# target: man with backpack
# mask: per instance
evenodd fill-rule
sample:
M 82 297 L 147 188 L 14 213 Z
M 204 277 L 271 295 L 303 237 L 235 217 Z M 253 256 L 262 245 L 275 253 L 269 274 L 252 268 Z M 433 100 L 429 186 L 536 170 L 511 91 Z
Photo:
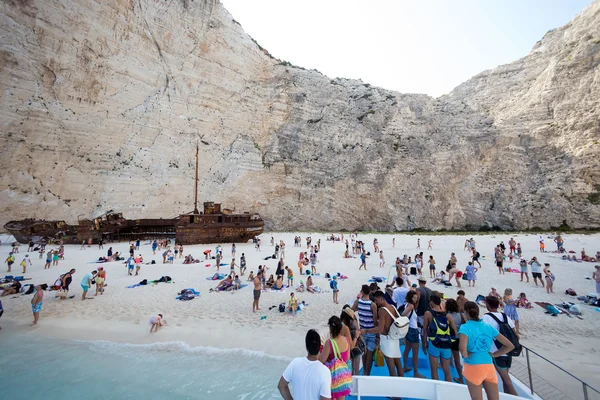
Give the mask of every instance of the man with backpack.
M 515 345 L 515 350 L 521 347 L 518 341 L 519 337 L 514 329 L 515 327 L 513 320 L 504 313 L 498 312 L 499 304 L 499 299 L 494 296 L 486 296 L 486 307 L 489 312 L 484 315 L 482 320 L 493 327 Z M 510 353 L 493 359 L 495 368 L 502 380 L 504 393 L 515 395 L 517 394 L 510 377 L 509 372 L 512 362 L 512 355 Z M 493 353 L 499 349 L 497 340 L 493 342 L 490 352 Z
M 429 360 L 432 379 L 439 380 L 438 373 L 438 361 L 441 356 L 441 362 L 444 375 L 445 381 L 451 382 L 452 378 L 450 370 L 450 361 L 452 358 L 452 352 L 451 348 L 453 335 L 455 337 L 458 333 L 456 326 L 452 318 L 448 318 L 446 313 L 441 306 L 441 298 L 436 294 L 431 294 L 429 306 L 430 310 L 425 312 L 422 339 L 423 352 L 429 355 Z
M 373 299 L 378 308 L 378 324 L 373 328 L 360 330 L 362 335 L 369 334 L 380 334 L 380 348 L 385 358 L 386 364 L 388 368 L 390 376 L 394 377 L 399 376 L 404 377 L 404 371 L 401 364 L 400 342 L 400 337 L 406 335 L 401 335 L 399 329 L 393 323 L 399 319 L 401 323 L 406 325 L 406 331 L 408 328 L 408 318 L 402 317 L 394 307 L 388 304 L 382 291 L 376 291 L 373 295 Z

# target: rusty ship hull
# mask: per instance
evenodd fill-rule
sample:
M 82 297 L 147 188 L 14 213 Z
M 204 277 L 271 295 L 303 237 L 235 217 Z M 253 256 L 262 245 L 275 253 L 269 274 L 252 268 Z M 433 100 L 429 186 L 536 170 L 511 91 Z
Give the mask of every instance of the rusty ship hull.
M 63 221 L 48 221 L 40 219 L 30 219 L 8 222 L 4 228 L 13 235 L 18 242 L 26 244 L 33 240 L 36 244 L 43 240 L 49 243 L 57 243 L 61 240 L 66 244 L 78 244 L 92 240 L 92 244 L 101 241 L 112 242 L 172 238 L 176 243 L 186 245 L 197 244 L 245 242 L 263 233 L 264 222 L 258 214 L 245 213 L 241 214 L 234 214 L 226 210 L 220 211 L 220 204 L 206 202 L 204 213 L 192 213 L 182 215 L 176 218 L 162 219 L 124 219 L 122 214 L 108 213 L 100 217 L 90 220 L 80 220 L 77 225 L 70 225 Z

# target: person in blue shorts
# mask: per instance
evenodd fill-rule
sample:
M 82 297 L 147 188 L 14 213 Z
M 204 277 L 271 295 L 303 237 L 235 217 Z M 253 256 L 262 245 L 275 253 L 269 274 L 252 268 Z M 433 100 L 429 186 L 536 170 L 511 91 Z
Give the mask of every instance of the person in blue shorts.
M 82 300 L 86 300 L 86 295 L 92 283 L 92 281 L 97 273 L 96 269 L 93 271 L 88 273 L 84 275 L 81 282 L 81 286 L 83 290 L 82 299 Z
M 438 373 L 438 361 L 441 356 L 441 365 L 444 372 L 445 381 L 451 382 L 452 378 L 450 370 L 450 362 L 452 358 L 451 338 L 458 333 L 456 326 L 452 318 L 449 318 L 441 306 L 441 298 L 435 294 L 431 294 L 429 303 L 430 309 L 425 312 L 422 336 L 422 346 L 424 354 L 429 354 L 429 359 L 432 379 L 439 380 Z

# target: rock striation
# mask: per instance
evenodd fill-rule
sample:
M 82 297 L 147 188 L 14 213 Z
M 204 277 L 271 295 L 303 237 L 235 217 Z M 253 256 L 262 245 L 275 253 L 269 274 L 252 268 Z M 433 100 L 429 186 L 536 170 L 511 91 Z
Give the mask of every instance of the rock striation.
M 477 75 L 441 98 L 388 91 L 356 80 L 336 79 L 277 60 L 250 38 L 217 0 L 172 0 L 6 0 L 0 3 L 0 224 L 30 216 L 75 221 L 80 216 L 91 217 L 113 208 L 131 217 L 169 217 L 193 210 L 194 149 L 200 147 L 199 199 L 223 202 L 228 208 L 260 212 L 269 228 L 283 230 L 349 230 L 474 229 L 498 227 L 504 229 L 554 228 L 564 224 L 574 228 L 600 228 L 600 2 L 595 2 L 566 26 L 547 33 L 525 58 Z

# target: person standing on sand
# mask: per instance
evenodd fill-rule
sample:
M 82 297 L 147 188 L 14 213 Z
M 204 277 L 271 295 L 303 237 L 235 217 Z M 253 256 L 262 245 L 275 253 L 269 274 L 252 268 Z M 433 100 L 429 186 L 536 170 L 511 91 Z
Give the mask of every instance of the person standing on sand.
M 366 264 L 366 259 L 368 258 L 365 250 L 363 250 L 360 256 L 361 262 L 361 264 L 359 268 L 359 272 L 362 268 L 364 268 L 366 272 L 367 269 Z
M 595 289 L 597 294 L 600 295 L 600 265 L 595 265 L 595 270 L 592 275 L 592 278 L 595 282 L 596 289 Z
M 543 236 L 540 235 L 539 240 L 539 245 L 540 253 L 544 253 L 545 251 L 545 245 Z
M 98 245 L 98 249 L 103 249 L 103 240 L 102 236 L 99 240 Z
M 479 252 L 474 248 L 472 250 L 472 260 L 473 264 L 476 263 L 480 266 L 478 267 L 481 268 L 482 267 L 479 261 L 480 256 L 481 256 Z
M 85 274 L 81 282 L 81 286 L 83 290 L 82 296 L 82 300 L 86 300 L 86 296 L 88 291 L 97 272 L 96 270 L 92 271 L 92 272 Z
M 278 383 L 277 387 L 281 395 L 284 400 L 326 400 L 331 399 L 331 374 L 328 368 L 319 361 L 319 356 L 321 345 L 321 338 L 317 331 L 310 329 L 307 333 L 305 339 L 305 344 L 308 356 L 295 358 L 288 366 L 283 373 Z M 289 386 L 290 382 L 292 384 L 293 396 Z
M 474 266 L 472 262 L 469 262 L 468 266 L 466 268 L 466 273 L 469 287 L 473 286 L 474 287 L 475 287 L 476 279 L 477 281 L 476 273 L 478 269 Z
M 43 298 L 44 294 L 41 285 L 37 285 L 36 287 L 36 291 L 31 301 L 31 306 L 34 319 L 32 326 L 37 324 L 39 320 L 39 318 L 43 303 Z
M 435 260 L 431 254 L 429 257 L 429 264 L 430 278 L 435 278 L 435 272 L 436 268 L 435 264 L 436 264 Z
M 331 281 L 330 285 L 333 292 L 333 302 L 336 304 L 338 304 L 338 297 L 339 291 L 338 286 L 337 277 L 338 276 L 334 275 Z
M 526 279 L 526 282 L 529 283 L 528 266 L 528 265 L 525 259 L 521 257 L 520 260 L 520 278 L 521 276 L 520 282 L 523 282 L 523 278 L 525 275 Z
M 27 264 L 29 264 L 29 266 L 32 266 L 32 263 L 28 256 L 28 254 L 26 254 L 24 259 L 22 260 L 21 264 L 20 264 L 23 270 L 22 273 L 25 274 L 26 272 Z
M 392 238 L 392 247 L 395 248 L 395 238 L 396 237 Z
M 220 252 L 216 252 L 215 260 L 217 269 L 217 271 L 219 271 L 221 262 L 221 254 Z
M 514 255 L 516 252 L 516 241 L 511 237 L 508 243 L 509 245 L 509 252 Z
M 385 358 L 385 362 L 388 367 L 389 374 L 393 377 L 404 377 L 404 371 L 401 362 L 400 344 L 399 339 L 393 339 L 388 336 L 389 330 L 394 320 L 400 316 L 397 310 L 386 301 L 383 291 L 376 291 L 373 295 L 374 301 L 378 308 L 378 322 L 376 327 L 369 329 L 361 329 L 361 335 L 372 334 L 379 334 L 380 340 L 380 348 Z
M 543 289 L 545 287 L 541 272 L 541 264 L 538 262 L 537 257 L 533 257 L 529 263 L 531 267 L 532 277 L 537 288 L 538 285 L 537 280 L 539 279 L 540 282 Z
M 162 320 L 163 316 L 162 314 L 158 314 L 157 316 L 152 316 L 150 319 L 150 324 L 151 326 L 150 333 L 154 332 L 157 333 L 159 327 L 165 326 Z
M 550 264 L 545 262 L 545 266 L 543 270 L 545 279 L 546 281 L 546 290 L 548 294 L 554 293 L 553 290 L 553 285 L 555 278 L 554 274 L 550 272 Z
M 95 279 L 96 283 L 96 289 L 95 296 L 97 296 L 99 292 L 102 296 L 104 292 L 104 286 L 106 279 L 106 272 L 103 267 L 99 267 L 97 275 Z M 136 274 L 137 276 L 137 272 L 136 270 Z
M 255 312 L 261 310 L 259 307 L 259 301 L 261 293 L 261 286 L 263 273 L 264 272 L 259 270 L 255 278 L 254 277 L 253 302 L 253 312 Z
M 59 294 L 59 296 L 60 300 L 64 300 L 67 298 L 69 290 L 69 286 L 72 281 L 72 277 L 73 275 L 76 271 L 76 269 L 71 269 L 70 271 L 62 275 L 60 279 L 61 283 L 61 288 Z
M 376 325 L 376 321 L 374 317 L 377 313 L 377 306 L 370 299 L 370 289 L 368 285 L 362 285 L 361 291 L 358 298 L 354 303 L 352 307 L 353 311 L 358 311 L 360 330 L 366 330 L 374 328 Z M 362 335 L 367 349 L 363 355 L 363 375 L 369 376 L 372 368 L 373 357 L 373 353 L 376 347 L 376 334 L 367 334 Z
M 428 248 L 426 249 L 430 250 L 433 250 L 432 244 L 432 240 L 429 240 L 428 243 Z
M 382 249 L 379 253 L 380 263 L 380 268 L 384 268 L 385 263 L 384 254 L 383 256 L 383 252 Z
M 496 247 L 495 252 L 495 256 L 496 266 L 498 267 L 499 273 L 500 274 L 504 275 L 503 260 L 504 255 L 499 247 Z
M 246 258 L 244 253 L 243 252 L 240 258 L 240 276 L 244 276 L 244 274 L 247 268 L 246 263 Z
M 417 241 L 417 247 L 415 248 L 420 249 L 420 238 L 418 238 Z
M 137 258 L 136 256 L 134 259 L 135 267 L 135 276 L 138 276 L 139 272 L 141 268 L 142 262 L 143 264 L 143 259 L 141 254 L 139 254 Z
M 8 267 L 7 271 L 10 272 L 11 272 L 11 268 L 14 263 L 15 259 L 15 258 L 12 252 L 10 252 L 6 260 L 4 261 L 6 262 Z
M 44 269 L 50 269 L 50 268 L 52 261 L 52 250 L 49 250 L 46 255 L 46 259 L 44 267 Z

